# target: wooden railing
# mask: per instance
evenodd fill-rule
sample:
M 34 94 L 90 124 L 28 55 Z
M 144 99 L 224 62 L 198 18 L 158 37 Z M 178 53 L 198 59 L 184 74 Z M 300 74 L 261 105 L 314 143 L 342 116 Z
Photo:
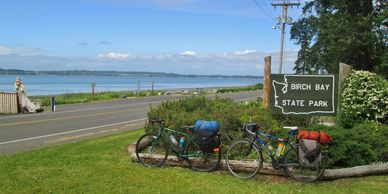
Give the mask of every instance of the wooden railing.
M 16 114 L 20 112 L 19 104 L 18 95 L 17 93 L 8 93 L 0 92 L 0 114 Z

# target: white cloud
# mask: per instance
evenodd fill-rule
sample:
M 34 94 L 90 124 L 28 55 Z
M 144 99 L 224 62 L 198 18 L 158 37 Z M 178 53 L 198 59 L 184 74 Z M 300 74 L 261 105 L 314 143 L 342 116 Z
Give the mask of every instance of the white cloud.
M 256 50 L 247 50 L 243 51 L 237 51 L 233 52 L 234 54 L 239 55 L 246 55 L 256 53 Z
M 112 52 L 104 54 L 99 54 L 97 57 L 97 58 L 102 59 L 119 60 L 132 59 L 136 57 L 135 55 L 128 53 L 119 53 Z
M 160 60 L 168 60 L 173 58 L 174 57 L 170 54 L 157 54 L 159 55 L 145 56 L 149 58 L 147 59 Z
M 41 54 L 41 50 L 36 48 L 20 47 L 12 47 L 4 46 L 0 45 L 0 55 L 14 55 L 12 54 L 26 56 L 32 55 L 36 55 Z
M 12 53 L 11 49 L 3 46 L 0 46 L 0 55 L 4 55 L 11 54 Z
M 0 46 L 0 60 L 1 68 L 6 69 L 45 70 L 104 70 L 127 71 L 140 71 L 167 72 L 185 74 L 212 74 L 235 75 L 263 75 L 264 59 L 265 56 L 272 56 L 272 72 L 277 72 L 279 63 L 279 51 L 266 52 L 266 51 L 247 50 L 227 52 L 211 53 L 197 53 L 193 51 L 187 51 L 180 53 L 164 53 L 148 55 L 135 55 L 130 53 L 120 52 L 111 52 L 100 54 L 95 57 L 85 58 L 50 56 L 40 54 L 36 55 L 22 55 L 26 52 L 15 52 L 22 49 L 12 48 Z M 292 73 L 297 54 L 297 50 L 285 50 L 284 55 L 283 73 Z
M 186 56 L 192 56 L 190 57 L 195 56 L 196 56 L 196 52 L 192 51 L 185 51 L 181 53 L 181 55 Z

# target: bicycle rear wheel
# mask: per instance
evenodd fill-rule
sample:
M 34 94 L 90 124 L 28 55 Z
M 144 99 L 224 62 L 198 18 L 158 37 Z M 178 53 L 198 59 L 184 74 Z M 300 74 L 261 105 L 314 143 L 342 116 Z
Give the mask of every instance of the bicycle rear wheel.
M 312 182 L 318 179 L 323 174 L 324 170 L 324 167 L 323 158 L 321 154 L 320 158 L 315 161 L 307 166 L 303 164 L 300 162 L 298 148 L 296 147 L 292 147 L 285 155 L 285 161 L 284 159 L 285 168 L 285 172 L 293 179 L 300 182 Z
M 150 167 L 159 167 L 164 164 L 167 158 L 168 154 L 168 150 L 167 145 L 161 138 L 157 138 L 157 135 L 156 135 L 152 133 L 147 133 L 140 137 L 136 145 L 136 154 L 138 161 L 142 163 L 144 165 Z
M 187 160 L 193 170 L 197 171 L 206 172 L 212 171 L 216 170 L 220 163 L 221 157 L 221 147 L 214 149 L 213 148 L 213 152 L 206 152 L 202 151 L 198 145 L 195 142 L 191 141 L 187 144 L 184 154 L 187 156 Z
M 259 171 L 262 166 L 262 155 L 260 149 L 254 144 L 251 145 L 251 142 L 246 140 L 239 140 L 230 146 L 227 152 L 226 159 L 226 163 L 229 170 L 234 176 L 241 178 L 250 178 L 255 176 Z

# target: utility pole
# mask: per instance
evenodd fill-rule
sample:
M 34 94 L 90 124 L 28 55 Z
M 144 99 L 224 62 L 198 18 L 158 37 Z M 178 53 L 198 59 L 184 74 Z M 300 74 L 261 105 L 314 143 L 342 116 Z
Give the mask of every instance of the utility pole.
M 139 79 L 137 82 L 137 93 L 136 91 L 138 97 L 139 95 L 140 97 L 140 93 L 141 83 Z
M 92 101 L 94 101 L 95 97 L 95 90 L 96 84 L 94 81 L 92 84 L 91 82 L 92 94 Z
M 152 95 L 154 93 L 154 89 L 155 81 L 152 81 Z
M 285 25 L 287 24 L 291 25 L 292 23 L 292 18 L 287 16 L 288 12 L 288 7 L 291 6 L 298 6 L 300 5 L 300 1 L 299 0 L 295 1 L 289 0 L 273 0 L 273 2 L 274 3 L 270 4 L 276 8 L 278 6 L 282 6 L 283 9 L 281 18 L 278 17 L 277 19 L 278 21 L 277 25 L 282 24 L 281 27 L 281 37 L 280 56 L 280 60 L 278 73 L 281 74 L 282 71 L 284 50 L 284 45 Z

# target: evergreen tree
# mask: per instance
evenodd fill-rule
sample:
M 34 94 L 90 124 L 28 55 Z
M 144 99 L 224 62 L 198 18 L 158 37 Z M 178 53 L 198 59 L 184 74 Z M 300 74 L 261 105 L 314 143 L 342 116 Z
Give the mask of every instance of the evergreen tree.
M 303 8 L 303 17 L 296 22 L 291 29 L 291 39 L 301 46 L 294 69 L 298 73 L 304 74 L 325 73 L 338 73 L 338 66 L 339 62 L 343 62 L 353 66 L 355 69 L 373 71 L 383 74 L 388 75 L 387 48 L 387 23 L 388 17 L 387 4 L 387 0 L 316 0 L 307 3 Z

